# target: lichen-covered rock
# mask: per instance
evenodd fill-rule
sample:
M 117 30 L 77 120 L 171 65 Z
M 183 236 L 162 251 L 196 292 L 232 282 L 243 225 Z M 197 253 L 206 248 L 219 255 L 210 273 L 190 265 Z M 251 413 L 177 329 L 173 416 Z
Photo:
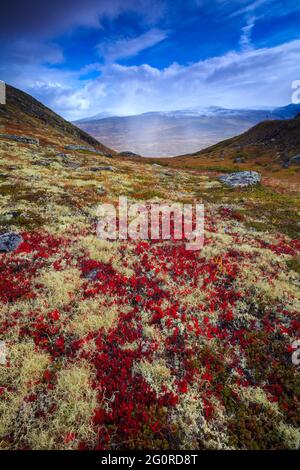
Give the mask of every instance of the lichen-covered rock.
M 225 184 L 231 187 L 245 187 L 254 185 L 259 184 L 261 180 L 261 176 L 258 172 L 252 171 L 244 171 L 240 172 L 237 172 L 226 175 L 219 177 L 219 180 Z
M 0 252 L 9 252 L 13 251 L 18 248 L 19 245 L 23 242 L 23 238 L 18 234 L 12 232 L 10 233 L 5 233 L 1 235 L 0 236 Z

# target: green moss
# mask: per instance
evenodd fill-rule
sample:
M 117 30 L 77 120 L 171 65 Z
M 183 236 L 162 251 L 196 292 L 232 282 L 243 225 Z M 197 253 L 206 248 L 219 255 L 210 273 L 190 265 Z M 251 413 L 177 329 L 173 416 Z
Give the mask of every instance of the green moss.
M 234 416 L 230 419 L 228 427 L 229 433 L 229 444 L 236 449 L 257 450 L 278 450 L 286 448 L 281 435 L 277 428 L 279 423 L 271 410 L 266 410 L 257 404 L 250 404 L 247 406 L 240 402 L 235 409 Z
M 298 213 L 300 210 L 300 202 L 298 197 L 283 194 L 275 191 L 262 185 L 258 185 L 250 188 L 238 189 L 227 188 L 225 186 L 213 188 L 213 191 L 202 193 L 198 190 L 196 193 L 198 197 L 202 197 L 206 201 L 212 203 L 221 203 L 225 201 L 243 206 L 240 212 L 245 218 L 245 225 L 254 228 L 259 231 L 268 231 L 279 232 L 293 238 L 299 237 L 300 231 L 300 227 L 296 224 L 299 218 Z
M 0 225 L 4 227 L 19 227 L 17 228 L 32 230 L 36 228 L 41 227 L 45 223 L 45 219 L 44 219 L 39 215 L 32 213 L 28 213 L 25 215 L 19 215 L 10 219 L 5 218 L 4 216 L 0 217 Z
M 288 260 L 286 264 L 289 269 L 296 272 L 296 273 L 300 274 L 300 260 L 293 258 L 295 259 Z

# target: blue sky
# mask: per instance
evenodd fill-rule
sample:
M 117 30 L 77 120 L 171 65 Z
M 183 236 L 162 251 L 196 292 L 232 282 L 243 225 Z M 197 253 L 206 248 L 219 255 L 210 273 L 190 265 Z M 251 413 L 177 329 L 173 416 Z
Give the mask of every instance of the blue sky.
M 255 107 L 284 105 L 291 101 L 291 82 L 300 78 L 300 0 L 84 0 L 55 0 L 43 2 L 36 0 L 12 0 L 1 6 L 1 27 L 0 78 L 28 92 L 68 119 L 75 119 L 105 112 L 116 114 L 132 114 L 155 110 L 172 110 L 198 106 Z

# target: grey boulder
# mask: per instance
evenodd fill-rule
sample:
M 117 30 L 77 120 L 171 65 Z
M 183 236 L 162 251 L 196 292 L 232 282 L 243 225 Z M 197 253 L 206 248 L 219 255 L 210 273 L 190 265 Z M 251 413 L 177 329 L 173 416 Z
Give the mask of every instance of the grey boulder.
M 261 179 L 261 175 L 257 172 L 253 171 L 243 171 L 241 172 L 237 172 L 226 175 L 219 177 L 219 180 L 228 186 L 235 188 L 236 187 L 246 187 L 255 185 L 260 183 Z
M 11 252 L 17 249 L 22 242 L 23 242 L 23 238 L 18 234 L 12 232 L 10 233 L 5 233 L 1 235 L 0 236 L 0 252 Z

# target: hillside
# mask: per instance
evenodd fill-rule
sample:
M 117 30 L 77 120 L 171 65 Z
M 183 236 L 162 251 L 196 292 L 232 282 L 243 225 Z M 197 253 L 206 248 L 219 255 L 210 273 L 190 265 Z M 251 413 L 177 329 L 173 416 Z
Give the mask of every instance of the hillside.
M 116 153 L 88 134 L 61 117 L 28 94 L 9 85 L 6 85 L 6 105 L 0 105 L 0 134 L 21 135 L 34 138 L 39 140 L 41 144 L 48 145 L 73 145 L 91 146 L 106 153 Z
M 213 166 L 222 166 L 226 168 L 238 167 L 261 166 L 267 171 L 281 168 L 282 166 L 289 165 L 290 159 L 300 154 L 300 120 L 297 115 L 294 119 L 284 120 L 265 121 L 253 127 L 244 133 L 233 138 L 224 141 L 195 153 L 179 156 L 172 159 L 165 159 L 161 160 L 164 164 L 172 166 L 182 166 L 194 168 L 210 165 Z

